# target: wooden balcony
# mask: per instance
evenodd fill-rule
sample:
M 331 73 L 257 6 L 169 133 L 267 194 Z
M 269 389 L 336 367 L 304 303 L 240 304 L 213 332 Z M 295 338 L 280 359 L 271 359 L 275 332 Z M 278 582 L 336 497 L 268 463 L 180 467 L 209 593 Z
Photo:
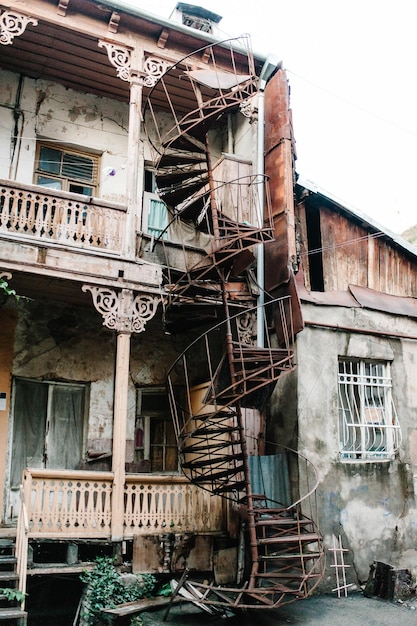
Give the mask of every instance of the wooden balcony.
M 70 539 L 100 538 L 111 539 L 113 526 L 118 515 L 122 515 L 124 539 L 131 539 L 136 535 L 146 535 L 167 532 L 174 533 L 178 532 L 207 533 L 223 531 L 224 526 L 223 505 L 222 500 L 193 485 L 182 475 L 159 476 L 127 474 L 124 489 L 124 503 L 112 503 L 114 484 L 112 472 L 28 469 L 23 473 L 23 498 L 21 516 L 25 521 L 26 533 L 29 538 Z
M 28 185 L 10 181 L 0 180 L 0 235 L 8 235 L 15 238 L 36 243 L 53 243 L 81 249 L 95 251 L 99 250 L 114 253 L 122 253 L 123 243 L 126 221 L 126 206 L 104 201 L 98 198 L 64 192 L 34 185 Z

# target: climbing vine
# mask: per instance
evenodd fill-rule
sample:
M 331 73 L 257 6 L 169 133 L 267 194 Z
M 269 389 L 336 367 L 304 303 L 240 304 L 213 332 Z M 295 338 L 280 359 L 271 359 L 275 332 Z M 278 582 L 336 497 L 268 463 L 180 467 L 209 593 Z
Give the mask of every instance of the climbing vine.
M 14 296 L 14 297 L 18 298 L 18 295 L 17 295 L 15 290 L 10 288 L 8 283 L 5 279 L 0 277 L 0 293 L 3 292 L 3 294 L 10 296 Z
M 95 562 L 94 570 L 82 573 L 81 579 L 86 585 L 81 612 L 82 625 L 91 626 L 97 626 L 106 622 L 105 615 L 101 612 L 107 608 L 113 608 L 119 604 L 138 600 L 142 598 L 152 596 L 156 586 L 156 578 L 152 575 L 147 574 L 139 575 L 120 575 L 114 566 L 112 557 L 98 557 Z

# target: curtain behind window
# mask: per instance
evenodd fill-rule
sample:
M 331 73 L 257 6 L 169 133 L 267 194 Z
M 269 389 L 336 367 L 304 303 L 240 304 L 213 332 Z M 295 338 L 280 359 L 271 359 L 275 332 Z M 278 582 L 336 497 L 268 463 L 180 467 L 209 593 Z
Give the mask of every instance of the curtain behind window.
M 84 392 L 83 388 L 61 387 L 55 384 L 52 389 L 51 415 L 49 431 L 47 443 L 47 452 L 46 467 L 57 469 L 76 469 L 79 465 L 82 454 L 83 414 L 83 400 Z
M 15 380 L 15 391 L 12 458 L 11 471 L 11 486 L 17 488 L 21 481 L 24 467 L 60 469 L 76 469 L 82 457 L 84 398 L 84 388 L 80 386 L 62 385 L 54 383 L 44 383 L 20 380 Z
M 18 380 L 15 384 L 15 403 L 13 433 L 12 464 L 11 473 L 11 487 L 19 487 L 24 467 L 42 467 L 44 462 L 44 453 L 47 405 L 48 399 L 48 386 L 34 382 Z

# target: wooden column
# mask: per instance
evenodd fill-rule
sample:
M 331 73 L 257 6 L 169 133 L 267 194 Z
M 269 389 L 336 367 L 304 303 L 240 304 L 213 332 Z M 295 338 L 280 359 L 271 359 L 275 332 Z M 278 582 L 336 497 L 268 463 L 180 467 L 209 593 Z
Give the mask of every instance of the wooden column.
M 131 333 L 119 332 L 117 338 L 114 401 L 112 464 L 112 470 L 114 474 L 113 483 L 112 508 L 112 541 L 121 541 L 123 538 L 123 520 L 124 516 L 123 499 L 125 476 L 126 438 L 127 416 L 127 405 L 129 374 L 130 342 Z
M 141 56 L 139 51 L 135 50 L 132 54 L 130 74 L 130 91 L 129 114 L 128 144 L 127 161 L 127 213 L 125 239 L 125 255 L 129 258 L 134 258 L 135 254 L 136 238 L 136 219 L 138 218 L 142 224 L 141 212 L 142 202 L 142 185 L 140 179 L 142 172 L 140 155 L 141 145 L 140 141 L 143 80 L 138 70 L 132 69 L 140 66 L 142 59 L 137 58 Z
M 102 314 L 104 325 L 113 330 L 117 331 L 117 338 L 114 387 L 112 468 L 113 476 L 112 507 L 112 541 L 119 541 L 123 540 L 125 471 L 127 415 L 129 384 L 130 339 L 132 333 L 139 333 L 145 330 L 146 322 L 154 316 L 160 300 L 159 296 L 144 294 L 135 294 L 129 288 L 118 291 L 108 288 L 84 285 L 82 290 L 91 292 L 95 308 Z
M 13 309 L 2 308 L 0 312 L 0 392 L 6 393 L 5 406 L 4 410 L 0 405 L 0 503 L 3 503 L 7 452 L 10 403 L 11 393 L 11 385 L 14 349 L 15 331 L 17 320 L 17 311 Z M 0 519 L 3 519 L 3 506 L 0 509 Z

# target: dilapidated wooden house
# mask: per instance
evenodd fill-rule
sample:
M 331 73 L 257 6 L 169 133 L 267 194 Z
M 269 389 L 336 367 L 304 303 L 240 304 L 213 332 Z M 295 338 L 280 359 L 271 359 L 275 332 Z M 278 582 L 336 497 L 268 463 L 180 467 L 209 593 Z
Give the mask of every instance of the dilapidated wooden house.
M 33 0 L 0 5 L 0 147 L 0 261 L 2 292 L 0 315 L 0 479 L 3 550 L 16 551 L 17 562 L 4 555 L 4 580 L 29 592 L 26 608 L 1 609 L 0 617 L 42 622 L 42 610 L 57 611 L 62 618 L 67 604 L 72 624 L 80 593 L 79 575 L 98 555 L 111 554 L 134 571 L 174 576 L 186 568 L 211 582 L 204 588 L 205 602 L 226 607 L 270 608 L 306 595 L 319 583 L 323 569 L 323 542 L 313 518 L 312 490 L 301 491 L 296 453 L 278 446 L 265 453 L 265 407 L 277 380 L 294 369 L 293 318 L 299 319 L 299 306 L 289 292 L 266 298 L 263 282 L 263 246 L 274 239 L 273 205 L 293 195 L 293 146 L 285 73 L 275 60 L 252 55 L 247 36 L 224 42 L 216 32 L 219 15 L 179 2 L 170 20 L 158 18 L 113 0 Z M 277 127 L 273 140 L 275 164 L 274 198 L 270 195 L 265 172 L 265 109 L 269 99 L 277 119 L 286 118 L 285 128 Z M 271 473 L 283 478 L 271 481 Z
M 113 555 L 131 571 L 173 577 L 188 569 L 205 603 L 222 608 L 270 609 L 306 596 L 323 580 L 325 551 L 340 534 L 361 579 L 370 560 L 383 557 L 400 559 L 412 550 L 414 499 L 413 474 L 416 461 L 413 401 L 415 251 L 365 218 L 296 180 L 294 141 L 286 75 L 277 60 L 252 54 L 247 37 L 223 41 L 216 31 L 220 16 L 199 7 L 179 2 L 169 21 L 110 0 L 32 0 L 0 4 L 0 270 L 2 279 L 0 318 L 0 481 L 2 550 L 16 551 L 17 562 L 3 555 L 6 581 L 30 592 L 25 606 L 0 610 L 0 615 L 41 623 L 45 607 L 62 615 L 65 595 L 71 625 L 81 593 L 79 575 L 99 555 Z
M 415 374 L 417 350 L 417 249 L 356 209 L 344 205 L 310 182 L 299 179 L 294 187 L 294 202 L 288 217 L 280 216 L 284 225 L 266 251 L 266 289 L 273 293 L 282 290 L 277 281 L 276 260 L 286 245 L 290 251 L 287 288 L 299 301 L 301 313 L 295 348 L 296 369 L 278 383 L 271 400 L 267 422 L 267 439 L 277 440 L 307 456 L 318 472 L 319 523 L 327 551 L 327 571 L 320 588 L 347 593 L 350 587 L 366 583 L 374 561 L 388 564 L 392 569 L 407 570 L 414 582 L 417 570 L 416 531 L 416 401 Z M 383 595 L 391 584 L 385 581 Z M 406 592 L 412 593 L 413 583 Z

